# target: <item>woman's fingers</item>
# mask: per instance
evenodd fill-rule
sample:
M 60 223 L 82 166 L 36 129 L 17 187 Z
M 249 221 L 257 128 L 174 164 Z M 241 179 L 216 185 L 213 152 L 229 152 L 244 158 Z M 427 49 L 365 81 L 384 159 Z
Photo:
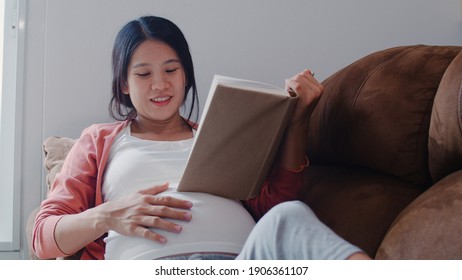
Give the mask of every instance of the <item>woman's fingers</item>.
M 185 200 L 172 197 L 168 196 L 158 196 L 157 194 L 164 192 L 168 189 L 168 183 L 164 183 L 166 184 L 154 186 L 140 191 L 139 192 L 140 194 L 144 194 L 147 203 L 155 205 L 160 205 L 172 207 L 176 208 L 189 209 L 193 206 L 192 202 Z
M 154 241 L 158 242 L 163 243 L 163 244 L 167 242 L 167 238 L 164 237 L 164 236 L 152 231 L 149 229 L 148 228 L 139 226 L 134 231 L 134 235 Z
M 164 243 L 168 240 L 162 235 L 157 233 L 154 229 L 159 229 L 175 233 L 180 233 L 182 230 L 182 226 L 170 221 L 166 218 L 189 221 L 192 217 L 190 213 L 185 211 L 176 210 L 169 207 L 163 206 L 153 206 L 150 212 L 145 215 L 139 216 L 135 221 L 138 226 L 135 229 L 133 233 L 138 236 L 150 239 L 151 240 Z
M 318 98 L 321 94 L 323 90 L 323 86 L 313 77 L 313 73 L 309 70 L 306 70 L 297 74 L 291 78 L 286 81 L 286 89 L 290 92 L 295 92 L 302 100 L 306 100 L 310 102 Z
M 286 80 L 286 90 L 292 95 L 298 96 L 297 105 L 293 114 L 291 122 L 293 124 L 298 124 L 306 122 L 306 120 L 310 115 L 316 105 L 324 90 L 324 86 L 315 79 L 311 70 L 304 70 L 304 71 L 295 75 L 291 78 Z
M 147 196 L 146 198 L 147 202 L 153 205 L 159 205 L 177 208 L 185 209 L 189 209 L 194 205 L 190 201 L 172 197 L 168 196 Z
M 160 205 L 151 205 L 146 208 L 146 209 L 143 214 L 150 216 L 155 216 L 159 217 L 175 219 L 180 220 L 184 220 L 188 221 L 191 220 L 192 216 L 190 212 L 174 208 L 170 206 Z
M 168 189 L 169 183 L 163 183 L 165 184 L 153 186 L 139 191 L 139 193 L 144 194 L 146 194 L 155 195 L 165 191 Z

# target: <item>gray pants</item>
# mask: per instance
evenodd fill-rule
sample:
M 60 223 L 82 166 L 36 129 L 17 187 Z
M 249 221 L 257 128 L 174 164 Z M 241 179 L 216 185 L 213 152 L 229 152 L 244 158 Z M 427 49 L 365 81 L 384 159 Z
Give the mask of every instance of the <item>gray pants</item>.
M 241 252 L 236 259 L 245 260 L 344 260 L 354 253 L 361 251 L 358 247 L 352 245 L 337 235 L 320 221 L 309 207 L 305 203 L 298 201 L 291 201 L 278 204 L 262 217 L 250 234 Z M 166 260 L 227 260 L 234 259 L 234 256 L 217 253 L 196 253 L 196 254 L 166 258 Z
M 250 234 L 242 250 L 236 259 L 269 260 L 293 260 L 297 259 L 316 260 L 346 259 L 354 253 L 361 251 L 359 248 L 347 242 L 322 223 L 305 203 L 298 201 L 291 201 L 282 203 L 274 207 L 262 217 Z

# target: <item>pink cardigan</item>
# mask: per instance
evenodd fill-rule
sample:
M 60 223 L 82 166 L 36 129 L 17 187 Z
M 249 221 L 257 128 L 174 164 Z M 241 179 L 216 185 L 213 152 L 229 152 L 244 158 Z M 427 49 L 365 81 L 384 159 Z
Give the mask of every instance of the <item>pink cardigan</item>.
M 131 122 L 127 121 L 113 123 L 93 125 L 83 131 L 81 136 L 67 156 L 61 171 L 57 176 L 51 188 L 47 199 L 42 202 L 41 208 L 36 218 L 33 234 L 32 248 L 38 257 L 43 259 L 67 256 L 58 247 L 54 238 L 54 230 L 57 223 L 63 215 L 79 213 L 102 203 L 102 185 L 103 175 L 113 141 L 119 132 Z M 303 182 L 303 172 L 295 172 L 277 168 L 269 177 L 258 197 L 247 201 L 243 201 L 245 207 L 257 220 L 272 207 L 280 202 L 298 199 Z M 82 252 L 81 259 L 104 259 L 105 244 L 103 241 L 104 235 L 85 247 Z

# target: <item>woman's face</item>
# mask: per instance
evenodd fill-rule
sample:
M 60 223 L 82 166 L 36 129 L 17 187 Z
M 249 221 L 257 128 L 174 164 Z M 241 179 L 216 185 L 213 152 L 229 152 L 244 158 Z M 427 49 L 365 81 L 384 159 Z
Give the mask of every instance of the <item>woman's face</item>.
M 138 46 L 133 54 L 128 67 L 128 71 L 127 84 L 124 88 L 124 93 L 130 95 L 130 98 L 138 114 L 139 120 L 146 120 L 158 122 L 164 122 L 179 117 L 179 109 L 183 102 L 185 95 L 185 88 L 186 80 L 184 71 L 181 63 L 175 51 L 168 45 L 162 42 L 154 40 L 146 40 Z

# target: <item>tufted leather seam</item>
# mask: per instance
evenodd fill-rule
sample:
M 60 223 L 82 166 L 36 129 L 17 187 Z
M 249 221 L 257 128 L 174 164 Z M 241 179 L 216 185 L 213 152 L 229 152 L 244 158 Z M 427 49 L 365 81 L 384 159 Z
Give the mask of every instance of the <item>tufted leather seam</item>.
M 388 57 L 388 58 L 383 61 L 372 70 L 363 81 L 360 86 L 356 92 L 354 101 L 353 106 L 353 111 L 355 110 L 358 98 L 359 98 L 360 93 L 365 85 L 368 81 L 371 76 L 382 67 L 383 67 L 384 64 L 389 62 L 389 61 L 405 51 L 407 50 L 402 50 Z
M 462 132 L 462 81 L 461 81 L 459 89 L 458 104 L 458 116 L 459 128 Z

